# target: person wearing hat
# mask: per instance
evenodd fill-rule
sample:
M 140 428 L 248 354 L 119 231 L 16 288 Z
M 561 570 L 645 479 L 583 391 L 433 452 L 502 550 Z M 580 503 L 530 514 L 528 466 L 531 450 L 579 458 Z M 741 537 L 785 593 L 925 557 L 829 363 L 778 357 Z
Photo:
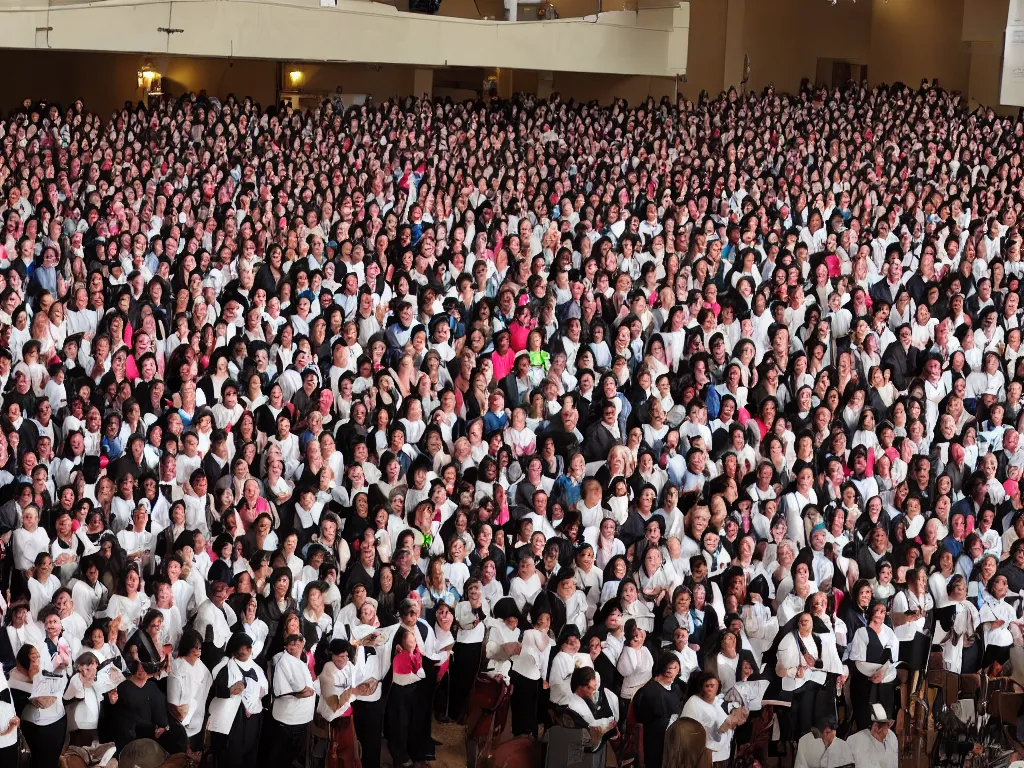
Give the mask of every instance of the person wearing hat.
M 855 764 L 855 757 L 848 743 L 837 736 L 838 720 L 834 714 L 821 714 L 816 718 L 814 727 L 798 740 L 794 768 L 849 768 Z
M 892 730 L 893 720 L 881 703 L 870 704 L 870 728 L 863 728 L 849 738 L 846 743 L 854 756 L 856 768 L 899 768 L 899 747 L 896 735 Z
M 260 735 L 263 717 L 262 699 L 269 691 L 268 681 L 262 668 L 251 658 L 252 639 L 244 633 L 234 633 L 226 643 L 225 656 L 212 670 L 212 694 L 209 705 L 207 726 L 211 736 L 211 751 L 220 768 L 249 768 L 257 764 L 260 750 Z

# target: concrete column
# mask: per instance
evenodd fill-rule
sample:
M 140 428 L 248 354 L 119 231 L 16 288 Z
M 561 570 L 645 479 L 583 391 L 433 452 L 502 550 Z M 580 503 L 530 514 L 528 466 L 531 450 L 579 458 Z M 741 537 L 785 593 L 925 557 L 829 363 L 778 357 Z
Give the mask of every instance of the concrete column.
M 429 68 L 418 68 L 414 70 L 413 95 L 418 98 L 424 96 L 431 97 L 433 94 L 433 69 Z
M 511 98 L 514 88 L 513 84 L 514 78 L 514 73 L 512 69 L 507 67 L 497 68 L 498 88 L 498 94 L 500 98 L 505 99 Z
M 745 51 L 744 38 L 745 10 L 746 0 L 727 0 L 728 6 L 726 24 L 724 68 L 723 79 L 725 90 L 734 85 L 738 88 L 743 76 L 743 67 Z

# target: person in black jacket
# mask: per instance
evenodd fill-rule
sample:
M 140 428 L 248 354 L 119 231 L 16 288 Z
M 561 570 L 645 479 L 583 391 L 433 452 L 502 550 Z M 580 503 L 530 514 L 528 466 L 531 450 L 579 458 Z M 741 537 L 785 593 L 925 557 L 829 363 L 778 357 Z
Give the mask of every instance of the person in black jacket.
M 168 722 L 166 697 L 152 679 L 157 672 L 157 664 L 132 658 L 128 663 L 129 677 L 118 686 L 112 713 L 113 717 L 104 719 L 113 724 L 113 739 L 119 753 L 130 742 L 140 739 L 153 739 L 159 741 L 168 730 Z
M 920 366 L 920 350 L 911 345 L 912 330 L 909 324 L 905 324 L 899 327 L 897 343 L 889 343 L 881 360 L 883 368 L 887 367 L 891 372 L 891 379 L 898 390 L 906 390 L 911 380 L 918 374 Z
M 583 446 L 583 453 L 588 462 L 606 461 L 612 447 L 623 443 L 619 428 L 615 403 L 606 399 L 601 407 L 601 420 L 588 428 Z

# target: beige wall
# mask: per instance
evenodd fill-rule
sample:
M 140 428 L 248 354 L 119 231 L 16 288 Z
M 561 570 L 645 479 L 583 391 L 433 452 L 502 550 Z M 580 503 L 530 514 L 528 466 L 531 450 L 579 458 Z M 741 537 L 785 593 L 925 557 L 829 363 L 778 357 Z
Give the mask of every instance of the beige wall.
M 690 43 L 685 94 L 693 99 L 702 88 L 714 94 L 739 82 L 744 52 L 751 58 L 750 88 L 758 90 L 770 82 L 786 92 L 797 89 L 802 79 L 820 80 L 831 75 L 833 60 L 867 67 L 869 83 L 902 81 L 915 86 L 923 78 L 937 78 L 944 87 L 965 92 L 974 103 L 997 104 L 1003 33 L 1009 0 L 841 0 L 834 6 L 826 0 L 690 0 Z M 743 45 L 726 47 L 726 41 L 740 36 Z M 733 11 L 742 3 L 744 10 L 738 21 Z M 740 22 L 741 34 L 733 27 Z
M 714 96 L 723 90 L 723 82 L 726 28 L 728 4 L 725 0 L 690 0 L 690 34 L 686 78 L 686 83 L 681 85 L 680 89 L 688 99 L 695 100 L 701 91 L 705 90 Z
M 887 82 L 902 81 L 914 87 L 924 78 L 938 78 L 940 84 L 949 89 L 966 91 L 969 83 L 970 69 L 969 47 L 962 42 L 961 33 L 965 0 L 902 0 L 888 3 L 883 0 L 874 0 L 872 10 L 871 45 L 869 63 L 869 77 L 872 82 Z
M 657 101 L 664 96 L 675 98 L 675 80 L 671 78 L 659 78 L 639 76 L 608 76 L 596 77 L 575 73 L 554 73 L 554 91 L 560 94 L 563 99 L 573 98 L 580 101 L 588 101 L 595 100 L 606 105 L 616 98 L 626 99 L 630 105 L 634 105 L 651 96 Z
M 778 88 L 790 91 L 797 89 L 802 78 L 814 79 L 818 58 L 843 59 L 862 64 L 867 60 L 871 26 L 871 2 L 841 2 L 833 6 L 825 0 L 748 0 L 745 21 L 744 39 L 751 64 L 749 88 L 759 90 L 771 82 Z M 928 2 L 932 0 L 899 0 L 899 2 Z

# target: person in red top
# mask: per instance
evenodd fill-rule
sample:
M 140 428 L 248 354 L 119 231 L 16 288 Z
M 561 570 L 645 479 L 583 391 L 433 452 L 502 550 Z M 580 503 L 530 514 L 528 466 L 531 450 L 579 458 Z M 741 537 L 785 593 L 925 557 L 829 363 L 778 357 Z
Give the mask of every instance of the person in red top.
M 393 683 L 387 703 L 388 744 L 394 765 L 406 768 L 413 765 L 408 749 L 409 738 L 413 725 L 413 711 L 416 703 L 418 687 L 425 678 L 421 653 L 417 647 L 416 638 L 412 631 L 403 627 L 397 633 L 395 643 L 395 654 L 392 665 Z

